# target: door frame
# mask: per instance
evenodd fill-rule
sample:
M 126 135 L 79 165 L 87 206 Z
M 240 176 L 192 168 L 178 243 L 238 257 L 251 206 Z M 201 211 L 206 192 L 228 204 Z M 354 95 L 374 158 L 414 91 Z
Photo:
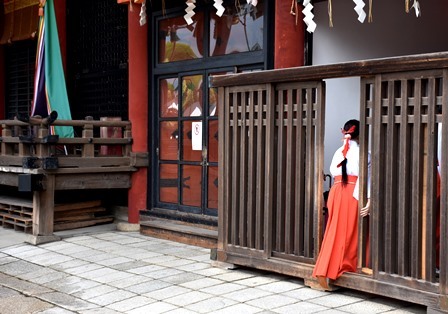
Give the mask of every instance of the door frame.
M 187 75 L 204 74 L 204 81 L 207 85 L 203 94 L 204 111 L 208 109 L 209 81 L 207 77 L 210 72 L 241 72 L 256 69 L 271 69 L 273 65 L 273 46 L 274 40 L 273 35 L 274 15 L 275 2 L 265 0 L 263 4 L 263 49 L 259 51 L 248 52 L 181 61 L 169 63 L 159 63 L 157 59 L 157 53 L 159 46 L 157 32 L 158 21 L 163 18 L 170 18 L 184 13 L 184 5 L 173 8 L 169 8 L 163 12 L 152 12 L 149 28 L 150 39 L 148 52 L 152 52 L 150 56 L 149 85 L 151 89 L 149 95 L 149 125 L 148 139 L 151 157 L 151 166 L 148 172 L 148 209 L 160 209 L 161 204 L 158 200 L 159 186 L 158 180 L 159 174 L 157 149 L 159 145 L 159 119 L 158 114 L 160 97 L 159 92 L 159 79 Z M 162 207 L 170 210 L 183 211 L 194 215 L 198 214 L 212 216 L 217 216 L 217 210 L 211 211 L 207 206 L 206 198 L 207 187 L 205 183 L 202 189 L 202 201 L 201 213 L 197 212 L 196 208 L 191 208 L 187 206 L 176 204 L 168 207 L 164 202 Z M 208 28 L 204 26 L 204 56 L 208 55 L 208 48 L 209 33 Z M 210 10 L 205 10 L 205 20 L 210 21 L 210 13 L 214 9 L 212 4 L 208 4 Z M 204 4 L 197 4 L 196 10 L 205 8 Z M 207 130 L 209 122 L 206 122 L 202 130 Z M 207 171 L 202 171 L 202 177 L 206 179 Z M 209 135 L 203 135 L 203 142 L 207 139 Z M 200 118 L 205 122 L 206 118 L 204 115 Z M 177 199 L 180 200 L 180 194 Z

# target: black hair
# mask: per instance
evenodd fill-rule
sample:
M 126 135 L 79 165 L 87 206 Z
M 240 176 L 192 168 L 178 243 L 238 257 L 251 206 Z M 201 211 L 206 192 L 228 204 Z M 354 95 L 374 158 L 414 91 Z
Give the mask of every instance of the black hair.
M 354 119 L 348 121 L 344 124 L 343 131 L 344 135 L 346 134 L 350 134 L 352 140 L 353 139 L 358 139 L 359 135 L 359 121 Z M 342 169 L 342 184 L 345 186 L 348 182 L 348 178 L 346 166 L 347 162 L 347 161 L 346 157 L 341 163 Z

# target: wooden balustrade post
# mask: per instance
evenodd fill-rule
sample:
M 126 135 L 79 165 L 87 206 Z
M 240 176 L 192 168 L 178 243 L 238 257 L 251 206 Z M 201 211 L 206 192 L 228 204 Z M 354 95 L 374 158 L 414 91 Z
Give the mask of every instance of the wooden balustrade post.
M 42 143 L 44 138 L 49 135 L 49 133 L 48 126 L 44 125 L 45 124 L 40 124 L 38 128 L 37 136 L 39 141 L 38 142 L 36 146 L 36 153 L 39 158 L 48 157 L 49 155 L 49 145 L 45 143 Z
M 125 129 L 123 137 L 128 139 L 130 140 L 123 148 L 123 156 L 130 156 L 132 149 L 132 135 L 131 126 L 130 124 L 126 126 Z
M 18 145 L 18 152 L 19 156 L 23 157 L 30 156 L 31 154 L 31 146 L 32 142 L 31 135 L 30 133 L 27 138 L 26 136 L 25 139 L 20 141 Z M 17 137 L 24 136 L 25 134 L 23 127 L 18 126 L 14 126 L 14 135 Z
M 84 138 L 90 139 L 88 144 L 84 144 L 83 146 L 82 153 L 82 157 L 94 157 L 94 145 L 91 140 L 93 139 L 94 134 L 93 129 L 93 125 L 88 123 L 86 123 L 83 128 L 82 135 L 83 139 Z M 92 116 L 88 116 L 84 119 L 87 121 L 93 121 L 93 117 Z
M 11 145 L 2 141 L 1 146 L 1 155 L 5 156 L 8 155 L 12 155 L 13 153 L 13 149 Z M 2 137 L 5 138 L 10 137 L 12 136 L 12 132 L 11 127 L 5 124 L 2 124 Z

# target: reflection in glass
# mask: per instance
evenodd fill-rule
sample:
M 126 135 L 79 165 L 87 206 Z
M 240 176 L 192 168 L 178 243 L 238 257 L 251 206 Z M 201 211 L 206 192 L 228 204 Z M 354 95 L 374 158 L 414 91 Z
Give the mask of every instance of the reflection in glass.
M 208 161 L 211 162 L 218 162 L 218 120 L 210 120 L 209 123 L 208 144 Z
M 196 12 L 193 24 L 189 25 L 185 22 L 183 15 L 164 19 L 159 21 L 159 52 L 158 59 L 159 63 L 165 63 L 184 60 L 202 58 L 203 54 L 203 30 L 204 16 L 203 12 Z
M 188 161 L 202 161 L 202 148 L 201 146 L 199 150 L 197 147 L 194 147 L 194 144 L 202 146 L 202 132 L 200 134 L 195 130 L 192 129 L 193 124 L 202 123 L 201 121 L 187 121 L 183 123 L 183 160 Z
M 208 170 L 208 202 L 207 207 L 209 208 L 213 208 L 217 209 L 218 207 L 218 167 L 209 167 Z
M 178 203 L 178 169 L 177 165 L 169 164 L 160 164 L 160 170 L 159 183 L 160 189 L 159 198 L 161 202 Z
M 228 54 L 261 50 L 263 49 L 263 5 L 260 0 L 256 7 L 248 4 L 245 1 L 238 5 L 230 4 L 225 5 L 225 12 L 223 16 L 219 18 L 216 14 L 212 14 L 210 21 L 210 56 L 216 56 Z
M 186 165 L 182 167 L 182 204 L 185 205 L 201 207 L 201 199 L 202 195 L 201 191 L 202 167 L 200 166 L 194 166 Z
M 219 109 L 217 105 L 218 103 L 218 99 L 217 88 L 210 88 L 209 91 L 209 116 L 218 116 L 219 110 L 217 109 Z
M 203 93 L 202 89 L 203 75 L 194 75 L 192 76 L 186 76 L 182 78 L 182 104 L 183 116 L 202 116 L 203 100 Z
M 178 102 L 179 104 L 178 95 L 178 78 L 171 78 L 169 79 L 164 79 L 160 80 L 159 88 L 160 104 L 160 116 L 164 118 L 169 117 L 178 117 Z
M 209 116 L 217 116 L 219 115 L 218 96 L 218 89 L 213 87 L 209 89 L 209 95 L 208 99 L 209 103 Z M 210 76 L 220 75 L 224 75 L 232 73 L 233 72 L 218 72 L 214 73 L 210 73 L 212 74 Z
M 179 136 L 178 123 L 173 121 L 166 121 L 160 123 L 160 160 L 178 160 L 178 146 Z

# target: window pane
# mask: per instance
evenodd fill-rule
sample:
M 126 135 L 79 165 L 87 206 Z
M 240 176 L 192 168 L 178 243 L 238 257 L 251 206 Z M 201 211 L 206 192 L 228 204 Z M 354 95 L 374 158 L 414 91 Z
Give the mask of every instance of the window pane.
M 225 12 L 222 17 L 218 17 L 215 13 L 211 15 L 210 26 L 210 56 L 216 56 L 243 52 L 263 50 L 263 4 L 261 0 L 256 7 L 255 7 L 244 2 L 239 5 L 229 4 L 225 5 Z
M 201 195 L 202 167 L 200 166 L 183 166 L 182 169 L 183 173 L 182 180 L 182 204 L 191 206 L 195 206 L 200 207 L 201 205 L 201 201 L 202 193 Z
M 160 183 L 159 181 L 160 191 L 159 198 L 161 202 L 178 203 L 178 166 L 171 164 L 161 164 L 160 167 Z
M 203 12 L 197 12 L 194 16 L 194 23 L 190 25 L 187 25 L 184 19 L 183 15 L 176 17 L 164 19 L 159 21 L 159 51 L 158 62 L 163 63 L 201 58 L 203 55 L 203 30 L 204 16 Z
M 212 87 L 210 88 L 209 89 L 209 95 L 208 99 L 209 103 L 209 116 L 217 116 L 219 115 L 218 96 L 218 89 L 216 88 Z M 218 72 L 214 73 L 211 73 L 211 75 L 223 75 L 233 73 L 231 72 Z
M 217 105 L 218 103 L 218 92 L 217 94 L 218 89 L 216 88 L 210 88 L 209 91 L 209 115 L 212 116 L 218 116 L 219 110 L 217 109 L 219 109 Z
M 193 116 L 202 116 L 203 106 L 203 83 L 203 75 L 194 75 L 192 76 L 186 76 L 182 78 L 182 108 L 184 117 Z
M 178 117 L 178 102 L 179 104 L 178 95 L 178 78 L 171 78 L 169 79 L 164 79 L 160 80 L 159 89 L 160 104 L 159 108 L 160 112 L 160 116 L 164 118 L 169 117 Z
M 209 120 L 208 149 L 208 161 L 211 162 L 218 162 L 218 120 Z
M 207 207 L 210 208 L 218 208 L 218 167 L 209 167 L 208 170 L 209 171 L 208 178 L 208 203 Z
M 160 122 L 160 148 L 159 146 L 160 154 L 160 160 L 178 160 L 178 140 L 179 138 L 178 123 L 173 121 Z

